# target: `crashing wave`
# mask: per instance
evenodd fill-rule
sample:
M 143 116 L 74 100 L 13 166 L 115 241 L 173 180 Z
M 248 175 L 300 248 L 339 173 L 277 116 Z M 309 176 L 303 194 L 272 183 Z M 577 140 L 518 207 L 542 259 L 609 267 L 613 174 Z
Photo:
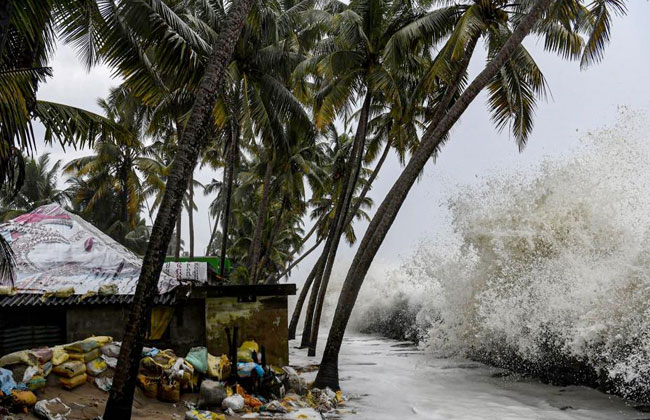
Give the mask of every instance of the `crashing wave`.
M 456 191 L 448 203 L 454 234 L 450 237 L 421 245 L 402 267 L 381 278 L 374 276 L 372 290 L 366 289 L 356 316 L 356 328 L 418 341 L 439 356 L 465 356 L 536 375 L 552 382 L 590 384 L 629 398 L 648 402 L 650 386 L 650 155 L 636 115 L 626 114 L 615 127 L 587 135 L 571 157 L 560 161 L 545 161 L 538 169 L 489 176 L 479 186 L 468 186 Z

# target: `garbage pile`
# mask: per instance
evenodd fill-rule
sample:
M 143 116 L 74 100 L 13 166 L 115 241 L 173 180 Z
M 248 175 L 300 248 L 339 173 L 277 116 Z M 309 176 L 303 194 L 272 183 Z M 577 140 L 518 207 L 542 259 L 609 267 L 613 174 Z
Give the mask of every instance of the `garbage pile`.
M 184 417 L 189 420 L 225 420 L 225 415 L 249 418 L 262 417 L 284 417 L 293 411 L 296 418 L 320 418 L 320 413 L 327 413 L 337 409 L 344 400 L 341 394 L 328 390 L 310 389 L 305 380 L 291 367 L 277 367 L 265 364 L 265 350 L 254 341 L 246 341 L 238 347 L 231 348 L 231 355 L 214 356 L 204 347 L 191 348 L 185 357 L 179 357 L 171 349 L 144 348 L 137 377 L 137 383 L 145 396 L 169 403 L 180 403 L 182 393 L 199 393 L 197 402 L 184 401 L 188 409 Z M 38 401 L 38 389 L 55 384 L 66 390 L 72 390 L 86 383 L 93 383 L 102 390 L 109 392 L 121 345 L 110 337 L 101 336 L 51 348 L 46 347 L 16 352 L 0 358 L 0 404 L 15 412 L 27 412 L 31 409 L 42 418 L 64 420 L 71 409 L 58 398 Z
M 88 382 L 95 382 L 101 388 L 106 390 L 110 383 L 110 377 L 103 375 L 109 365 L 115 366 L 116 362 L 115 345 L 111 346 L 112 338 L 107 336 L 88 338 L 84 340 L 69 344 L 50 348 L 44 347 L 19 351 L 3 356 L 0 360 L 0 401 L 14 410 L 26 412 L 37 404 L 37 398 L 34 392 L 46 386 L 48 382 L 48 376 L 52 374 L 57 377 L 56 383 L 63 388 L 70 390 Z M 47 404 L 40 404 L 41 412 L 47 408 Z M 119 354 L 119 345 L 116 350 Z

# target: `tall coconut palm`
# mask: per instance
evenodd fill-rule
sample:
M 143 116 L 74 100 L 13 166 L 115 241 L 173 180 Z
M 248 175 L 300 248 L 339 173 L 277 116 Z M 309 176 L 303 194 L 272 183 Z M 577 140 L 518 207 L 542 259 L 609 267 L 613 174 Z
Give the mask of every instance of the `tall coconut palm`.
M 532 30 L 546 36 L 546 47 L 568 58 L 582 58 L 586 64 L 600 58 L 609 33 L 610 11 L 624 12 L 623 3 L 619 1 L 596 1 L 585 7 L 577 1 L 536 0 L 513 4 L 497 1 L 477 2 L 467 8 L 472 14 L 466 13 L 460 23 L 469 29 L 467 34 L 452 35 L 442 52 L 458 59 L 446 62 L 454 64 L 447 90 L 442 97 L 417 150 L 375 214 L 358 249 L 343 286 L 319 371 L 314 386 L 339 388 L 338 373 L 338 354 L 351 312 L 368 269 L 395 218 L 411 187 L 432 155 L 438 151 L 447 133 L 482 89 L 488 87 L 491 95 L 490 106 L 498 126 L 509 124 L 520 145 L 525 142 L 532 126 L 531 100 L 542 92 L 543 82 L 530 57 L 521 45 L 522 41 Z M 476 30 L 488 37 L 488 64 L 454 101 L 471 57 L 469 49 Z M 496 19 L 488 21 L 482 20 L 483 12 Z M 587 32 L 587 41 L 583 42 L 579 34 Z

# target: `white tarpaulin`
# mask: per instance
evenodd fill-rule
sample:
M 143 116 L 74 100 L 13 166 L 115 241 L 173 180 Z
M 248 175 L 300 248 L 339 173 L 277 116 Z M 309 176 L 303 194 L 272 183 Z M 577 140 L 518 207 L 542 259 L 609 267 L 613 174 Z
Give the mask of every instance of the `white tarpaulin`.
M 134 294 L 141 267 L 141 259 L 129 250 L 80 217 L 67 211 L 57 204 L 50 204 L 18 217 L 0 226 L 0 233 L 9 243 L 15 254 L 16 260 L 16 280 L 15 285 L 19 293 L 43 293 L 73 286 L 76 294 L 84 294 L 90 291 L 97 291 L 101 285 L 116 284 L 119 294 Z M 166 263 L 161 274 L 158 286 L 159 293 L 163 294 L 182 284 L 190 282 L 207 283 L 207 263 L 189 262 L 191 263 Z

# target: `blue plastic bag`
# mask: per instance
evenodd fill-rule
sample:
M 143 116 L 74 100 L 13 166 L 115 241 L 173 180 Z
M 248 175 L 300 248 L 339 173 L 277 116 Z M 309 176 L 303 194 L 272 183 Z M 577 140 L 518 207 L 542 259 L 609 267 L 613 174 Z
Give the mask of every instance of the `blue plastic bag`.
M 13 390 L 19 387 L 14 380 L 13 375 L 11 371 L 0 367 L 0 391 L 5 395 L 10 395 L 12 390 Z
M 248 377 L 252 376 L 252 372 L 255 371 L 258 377 L 262 378 L 264 375 L 264 369 L 259 364 L 252 362 L 237 362 L 238 376 L 243 377 Z
M 197 371 L 204 374 L 208 371 L 208 352 L 206 347 L 192 347 L 185 358 L 185 360 L 191 364 L 194 368 Z

